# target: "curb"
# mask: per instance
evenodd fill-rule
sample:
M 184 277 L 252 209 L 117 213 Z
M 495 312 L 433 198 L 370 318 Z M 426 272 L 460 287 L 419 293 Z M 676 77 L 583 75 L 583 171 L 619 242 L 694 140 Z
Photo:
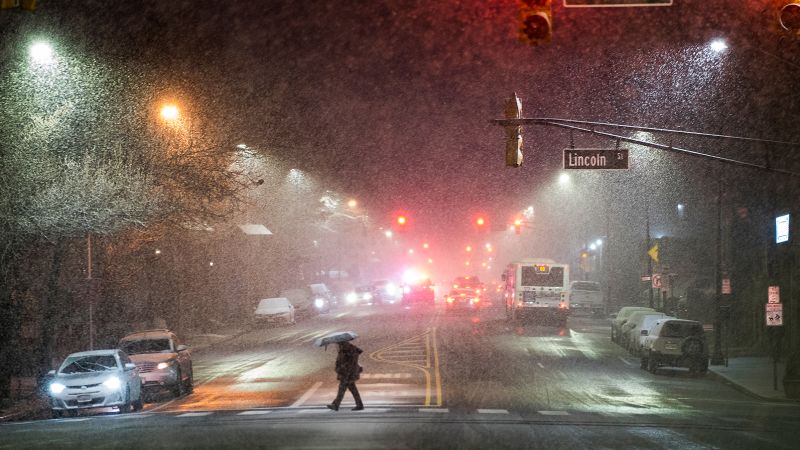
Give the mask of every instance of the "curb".
M 717 372 L 710 368 L 707 374 L 708 377 L 731 387 L 738 391 L 756 399 L 767 402 L 784 403 L 795 404 L 800 403 L 800 400 L 765 397 L 754 392 L 743 385 L 722 374 Z

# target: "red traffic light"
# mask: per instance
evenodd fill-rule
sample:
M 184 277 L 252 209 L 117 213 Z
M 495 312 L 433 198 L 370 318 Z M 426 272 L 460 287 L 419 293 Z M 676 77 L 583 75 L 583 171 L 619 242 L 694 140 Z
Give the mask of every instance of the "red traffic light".
M 476 220 L 476 225 L 480 226 L 484 226 L 485 224 L 485 220 L 484 218 L 479 216 Z
M 407 221 L 407 218 L 403 215 L 401 215 L 396 218 L 396 223 L 401 226 L 406 225 Z

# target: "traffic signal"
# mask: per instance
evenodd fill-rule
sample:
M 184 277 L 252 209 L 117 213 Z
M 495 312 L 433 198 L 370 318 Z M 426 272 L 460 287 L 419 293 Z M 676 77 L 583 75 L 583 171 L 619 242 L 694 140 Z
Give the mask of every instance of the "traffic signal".
M 537 45 L 550 42 L 552 37 L 552 0 L 518 0 L 519 12 L 519 41 L 532 45 Z
M 522 146 L 523 148 L 522 130 L 522 126 L 505 126 L 506 135 L 505 165 L 512 167 L 519 167 L 523 161 Z M 517 119 L 521 118 L 521 101 L 516 93 L 512 93 L 512 97 L 508 98 L 506 101 L 504 114 L 506 119 Z
M 407 231 L 410 226 L 411 220 L 409 215 L 404 212 L 399 212 L 394 215 L 393 225 L 395 230 L 400 233 Z
M 513 226 L 514 230 L 517 235 L 521 234 L 521 229 L 523 224 L 523 220 L 521 219 L 515 219 L 514 222 Z
M 487 231 L 489 227 L 489 222 L 485 215 L 478 215 L 474 217 L 473 223 L 476 230 L 479 233 Z
M 800 36 L 800 0 L 772 0 L 774 17 L 773 28 L 777 31 L 783 34 L 788 34 Z

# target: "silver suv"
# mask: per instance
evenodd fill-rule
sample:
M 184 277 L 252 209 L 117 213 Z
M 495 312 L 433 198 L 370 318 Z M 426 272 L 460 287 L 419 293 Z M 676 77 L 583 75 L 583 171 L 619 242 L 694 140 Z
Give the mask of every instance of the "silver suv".
M 165 329 L 159 329 L 134 333 L 126 336 L 121 340 L 118 347 L 126 353 L 137 366 L 143 389 L 149 393 L 168 388 L 176 398 L 193 390 L 193 375 L 191 354 L 187 346 L 182 344 L 174 333 Z
M 705 374 L 708 369 L 708 347 L 705 340 L 704 331 L 701 323 L 696 321 L 666 318 L 656 322 L 644 340 L 641 359 L 641 368 L 655 374 L 659 366 L 688 367 L 691 374 Z

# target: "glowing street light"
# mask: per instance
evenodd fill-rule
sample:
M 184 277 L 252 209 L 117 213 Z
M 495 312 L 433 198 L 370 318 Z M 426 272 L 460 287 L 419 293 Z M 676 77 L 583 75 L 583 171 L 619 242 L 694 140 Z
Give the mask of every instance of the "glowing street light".
M 160 114 L 163 119 L 169 121 L 174 121 L 178 119 L 179 115 L 179 111 L 176 105 L 169 104 L 165 105 L 161 108 Z
M 709 44 L 709 48 L 713 51 L 718 53 L 722 52 L 728 48 L 728 46 L 724 40 L 722 39 L 715 39 Z
M 598 239 L 595 241 L 595 245 L 598 247 L 602 246 L 603 245 L 603 241 L 602 239 Z
M 161 250 L 159 249 L 155 249 L 155 253 L 156 255 L 160 255 L 161 254 Z
M 384 233 L 387 238 L 391 239 L 393 236 L 393 234 L 391 230 L 386 230 Z
M 357 207 L 358 203 L 357 200 L 353 199 L 350 199 L 347 204 L 349 208 L 353 209 Z
M 467 253 L 472 251 L 472 247 L 471 245 L 467 245 L 465 249 Z
M 570 181 L 570 176 L 566 173 L 561 173 L 559 176 L 558 182 L 563 185 L 568 184 Z
M 53 53 L 53 49 L 48 43 L 38 42 L 33 44 L 30 48 L 30 56 L 32 61 L 37 64 L 44 65 L 49 65 L 54 63 Z

